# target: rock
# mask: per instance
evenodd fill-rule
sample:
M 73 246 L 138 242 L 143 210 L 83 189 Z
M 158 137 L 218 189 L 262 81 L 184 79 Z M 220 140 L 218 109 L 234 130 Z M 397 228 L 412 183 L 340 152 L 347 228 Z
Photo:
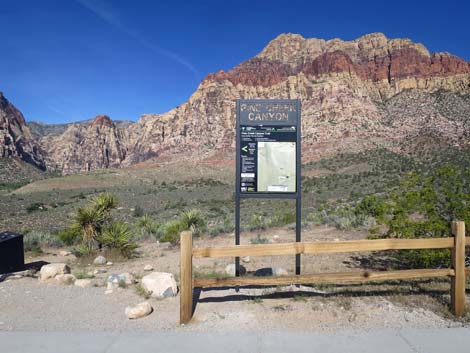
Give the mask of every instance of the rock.
M 153 271 L 153 269 L 154 269 L 152 265 L 147 264 L 144 268 L 144 271 Z
M 142 278 L 142 285 L 146 291 L 150 293 L 152 297 L 157 298 L 164 298 L 174 296 L 176 296 L 177 292 L 177 286 L 173 274 L 169 273 L 159 272 L 153 272 Z
M 93 264 L 98 265 L 105 265 L 107 260 L 106 259 L 105 257 L 100 255 L 101 256 L 98 256 L 94 259 Z
M 147 316 L 152 313 L 153 309 L 151 305 L 147 302 L 143 302 L 134 306 L 130 306 L 126 307 L 125 312 L 126 315 L 128 319 L 136 319 L 141 318 Z
M 69 274 L 70 272 L 70 268 L 67 264 L 63 263 L 53 263 L 42 266 L 40 271 L 39 280 L 44 281 L 53 278 L 58 275 L 63 274 Z
M 262 268 L 255 271 L 254 275 L 257 276 L 279 276 L 286 275 L 289 273 L 284 269 L 276 267 L 271 267 L 273 268 Z
M 129 286 L 135 283 L 136 283 L 135 277 L 130 273 L 126 273 L 128 272 L 119 274 L 119 278 L 124 282 L 126 286 Z
M 70 274 L 59 274 L 54 277 L 55 279 L 59 284 L 68 285 L 74 284 L 75 280 L 76 282 L 76 278 L 74 275 Z
M 75 286 L 82 287 L 80 288 L 92 287 L 93 285 L 93 283 L 91 279 L 77 279 L 75 282 Z
M 107 266 L 112 266 L 113 264 L 113 262 L 109 261 L 107 262 L 106 263 Z
M 280 239 L 281 238 L 277 235 L 274 235 L 273 238 L 274 241 L 276 241 Z
M 93 275 L 103 274 L 107 272 L 107 270 L 103 269 L 96 269 L 93 271 Z
M 235 276 L 236 272 L 235 269 L 235 264 L 230 264 L 225 267 L 225 273 L 230 276 Z M 247 274 L 246 273 L 246 268 L 242 265 L 241 264 L 239 268 L 240 274 L 241 275 Z
M 113 274 L 108 277 L 106 281 L 108 290 L 116 289 L 120 287 L 124 287 L 124 288 L 131 285 L 135 283 L 135 278 L 132 274 L 128 273 L 124 273 L 120 274 Z
M 59 252 L 59 255 L 64 257 L 66 256 L 70 256 L 72 253 L 69 251 L 65 251 L 63 250 Z
M 250 256 L 247 256 L 242 258 L 242 262 L 247 263 L 249 263 L 251 261 Z

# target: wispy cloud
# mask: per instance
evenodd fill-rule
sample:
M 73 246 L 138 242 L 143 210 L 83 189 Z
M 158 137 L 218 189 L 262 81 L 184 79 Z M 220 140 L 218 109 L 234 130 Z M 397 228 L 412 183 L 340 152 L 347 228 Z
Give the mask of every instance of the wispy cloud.
M 64 115 L 66 113 L 53 105 L 48 105 L 48 108 L 52 111 L 60 115 Z
M 137 31 L 129 27 L 124 24 L 119 13 L 110 4 L 103 0 L 75 0 L 79 3 L 109 24 L 125 33 L 134 39 L 144 47 L 160 55 L 163 55 L 171 59 L 181 65 L 193 73 L 193 74 L 197 79 L 201 79 L 201 74 L 193 64 L 177 53 L 166 49 L 154 44 L 141 36 Z

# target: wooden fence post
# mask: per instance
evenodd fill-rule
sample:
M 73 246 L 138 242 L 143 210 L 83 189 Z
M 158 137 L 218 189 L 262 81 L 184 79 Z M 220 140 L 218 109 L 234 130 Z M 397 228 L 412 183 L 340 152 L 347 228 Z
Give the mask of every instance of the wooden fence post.
M 186 324 L 192 319 L 193 296 L 193 288 L 192 265 L 192 232 L 188 231 L 183 231 L 180 235 L 180 247 L 181 251 L 180 262 L 180 324 Z
M 465 287 L 466 283 L 465 262 L 465 223 L 460 221 L 452 222 L 452 232 L 454 236 L 454 247 L 452 250 L 452 264 L 456 275 L 452 277 L 451 288 L 451 305 L 453 313 L 457 316 L 461 316 L 465 315 L 466 309 Z

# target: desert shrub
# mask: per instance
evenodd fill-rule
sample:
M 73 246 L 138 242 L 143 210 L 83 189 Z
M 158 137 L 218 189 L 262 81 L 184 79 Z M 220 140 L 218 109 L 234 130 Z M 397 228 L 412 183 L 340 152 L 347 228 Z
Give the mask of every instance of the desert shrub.
M 94 254 L 95 254 L 96 250 L 93 248 L 85 244 L 81 243 L 72 248 L 71 250 L 72 254 L 76 256 L 77 257 L 81 257 L 90 256 Z
M 263 237 L 259 234 L 254 238 L 250 239 L 250 244 L 265 244 L 269 243 L 269 241 L 268 239 Z
M 63 245 L 61 241 L 57 237 L 52 234 L 44 232 L 34 231 L 28 231 L 24 232 L 23 242 L 24 242 L 24 251 L 38 252 L 37 253 L 41 252 L 41 248 L 45 246 L 52 247 L 59 247 Z
M 184 224 L 179 220 L 173 220 L 168 222 L 164 225 L 164 228 L 163 235 L 160 239 L 160 241 L 165 242 L 169 242 L 173 245 L 175 245 L 179 244 L 180 238 L 180 233 L 184 230 L 186 230 Z
M 250 231 L 257 230 L 263 230 L 267 228 L 267 226 L 266 221 L 264 216 L 257 214 L 253 214 L 250 220 L 249 227 L 248 227 Z
M 104 246 L 110 249 L 115 249 L 119 251 L 123 256 L 127 257 L 131 257 L 138 245 L 134 242 L 133 235 L 130 229 L 127 224 L 122 221 L 114 221 L 104 228 L 102 232 L 97 236 L 97 240 Z
M 406 176 L 399 188 L 389 194 L 387 208 L 390 214 L 381 221 L 388 229 L 381 237 L 388 238 L 416 238 L 447 237 L 451 235 L 451 221 L 456 220 L 465 221 L 468 225 L 470 221 L 470 169 L 463 170 L 453 166 L 445 166 L 426 174 L 412 173 Z M 430 250 L 411 251 L 396 251 L 397 259 L 405 266 L 424 267 L 448 266 L 450 262 L 450 251 Z
M 358 204 L 354 210 L 356 215 L 364 215 L 371 216 L 377 219 L 383 219 L 387 213 L 389 207 L 386 201 L 374 195 L 370 196 L 365 196 Z
M 137 217 L 136 218 L 144 216 L 144 211 L 142 207 L 140 206 L 136 206 L 134 209 L 133 213 L 133 217 Z
M 80 229 L 78 227 L 70 226 L 58 232 L 57 236 L 59 239 L 63 244 L 68 246 L 76 244 L 80 239 L 81 233 L 80 234 Z
M 158 240 L 163 234 L 163 225 L 158 222 L 154 220 L 148 215 L 144 215 L 137 220 L 136 225 L 140 231 L 141 235 L 140 235 L 139 239 L 144 239 L 150 237 L 148 236 L 152 236 Z
M 296 221 L 296 216 L 295 212 L 286 212 L 282 213 L 276 213 L 269 221 L 269 226 L 276 227 L 278 227 L 297 222 Z
M 31 213 L 37 211 L 45 211 L 46 209 L 45 205 L 43 203 L 39 202 L 34 202 L 27 206 L 26 209 L 27 213 Z
M 195 209 L 193 210 L 185 211 L 180 217 L 180 222 L 184 230 L 191 230 L 194 235 L 198 235 L 202 232 L 206 225 L 206 221 L 203 216 L 200 210 Z

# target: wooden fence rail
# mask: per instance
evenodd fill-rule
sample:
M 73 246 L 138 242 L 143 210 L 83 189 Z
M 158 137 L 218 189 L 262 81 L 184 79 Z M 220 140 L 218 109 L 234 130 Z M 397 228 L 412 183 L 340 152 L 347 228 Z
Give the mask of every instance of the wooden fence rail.
M 192 233 L 188 231 L 181 233 L 180 298 L 180 323 L 184 324 L 191 320 L 193 312 L 193 288 L 236 286 L 257 285 L 278 285 L 357 282 L 447 277 L 451 277 L 451 304 L 453 312 L 457 316 L 465 315 L 465 286 L 466 276 L 470 276 L 470 269 L 465 269 L 465 245 L 470 246 L 470 237 L 465 238 L 465 222 L 452 222 L 452 229 L 453 237 L 443 238 L 417 239 L 388 239 L 330 242 L 317 242 L 247 245 L 217 247 L 193 248 Z M 214 257 L 271 256 L 301 254 L 315 254 L 395 250 L 416 250 L 419 249 L 452 249 L 452 269 L 416 269 L 410 270 L 373 272 L 367 271 L 349 272 L 267 277 L 250 277 L 246 276 L 238 277 L 198 279 L 193 278 L 192 264 L 193 258 Z

